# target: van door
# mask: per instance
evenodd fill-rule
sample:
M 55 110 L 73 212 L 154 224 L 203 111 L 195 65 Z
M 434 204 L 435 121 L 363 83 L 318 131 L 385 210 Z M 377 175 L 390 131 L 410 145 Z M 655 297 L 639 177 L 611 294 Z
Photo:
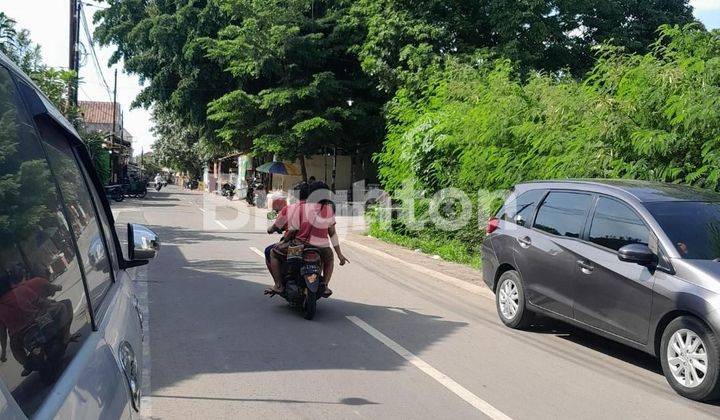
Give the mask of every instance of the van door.
M 572 317 L 573 282 L 573 275 L 576 271 L 580 241 L 591 205 L 593 196 L 587 193 L 568 191 L 550 191 L 538 209 L 532 229 L 528 229 L 516 238 L 518 243 L 515 260 L 522 277 L 528 299 L 531 304 L 567 317 Z
M 648 336 L 654 277 L 647 267 L 620 261 L 616 252 L 623 246 L 634 243 L 648 244 L 655 239 L 650 230 L 639 215 L 626 204 L 616 199 L 600 195 L 589 226 L 588 243 L 581 245 L 579 261 L 573 276 L 577 283 L 574 298 L 574 313 L 577 320 L 589 325 L 634 341 L 643 344 L 647 342 Z

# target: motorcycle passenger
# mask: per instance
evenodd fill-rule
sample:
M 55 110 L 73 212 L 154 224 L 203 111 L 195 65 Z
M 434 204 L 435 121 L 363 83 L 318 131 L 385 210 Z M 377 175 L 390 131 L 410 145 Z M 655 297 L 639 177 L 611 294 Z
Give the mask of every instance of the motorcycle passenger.
M 285 252 L 281 250 L 275 250 L 275 248 L 283 248 L 280 245 L 289 240 L 290 236 L 288 232 L 290 218 L 294 218 L 300 214 L 297 210 L 298 207 L 305 204 L 309 194 L 309 186 L 306 182 L 302 182 L 293 187 L 298 197 L 298 202 L 287 206 L 280 210 L 275 221 L 267 230 L 268 234 L 272 234 L 278 231 L 285 232 L 282 240 L 278 243 L 269 245 L 265 250 L 266 264 L 274 280 L 274 287 L 266 289 L 266 292 L 281 293 L 284 289 L 282 274 L 282 265 L 285 260 Z M 293 226 L 299 226 L 299 219 Z
M 307 205 L 311 210 L 308 212 L 311 219 L 312 228 L 310 231 L 310 237 L 308 242 L 313 246 L 319 248 L 323 263 L 323 277 L 325 285 L 324 293 L 324 297 L 328 297 L 332 294 L 332 290 L 328 286 L 334 270 L 334 263 L 333 248 L 342 266 L 349 262 L 342 252 L 336 230 L 335 207 L 331 199 L 331 192 L 327 184 L 321 181 L 317 181 L 310 185 L 310 194 Z

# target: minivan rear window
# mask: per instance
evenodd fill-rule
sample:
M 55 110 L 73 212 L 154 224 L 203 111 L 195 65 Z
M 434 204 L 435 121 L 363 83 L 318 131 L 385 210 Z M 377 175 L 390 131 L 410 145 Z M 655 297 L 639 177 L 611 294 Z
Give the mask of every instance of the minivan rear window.
M 521 217 L 525 225 L 528 226 L 531 222 L 537 205 L 545 193 L 545 190 L 531 190 L 520 194 L 514 199 L 509 200 L 498 213 L 498 218 L 507 221 L 515 223 L 517 215 Z
M 720 258 L 720 202 L 697 202 L 675 201 L 667 202 L 647 203 L 646 207 L 660 225 L 678 251 L 682 258 L 689 259 L 712 260 Z
M 566 192 L 555 191 L 549 193 L 539 209 L 534 226 L 537 229 L 551 234 L 556 235 L 574 238 L 579 238 L 582 234 L 588 212 L 591 206 L 592 196 L 584 193 Z

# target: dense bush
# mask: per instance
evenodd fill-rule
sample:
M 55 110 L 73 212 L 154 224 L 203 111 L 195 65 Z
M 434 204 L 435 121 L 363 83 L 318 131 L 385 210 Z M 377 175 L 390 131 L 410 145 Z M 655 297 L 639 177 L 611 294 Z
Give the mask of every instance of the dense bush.
M 708 32 L 696 24 L 684 27 L 664 26 L 650 53 L 643 55 L 626 54 L 621 48 L 606 46 L 598 50 L 599 58 L 593 71 L 582 81 L 567 75 L 536 73 L 522 80 L 512 63 L 481 54 L 452 61 L 427 71 L 427 84 L 422 90 L 413 85 L 400 89 L 389 105 L 389 133 L 382 152 L 376 155 L 384 185 L 397 196 L 408 200 L 401 187 L 409 182 L 426 197 L 443 188 L 456 186 L 476 199 L 478 190 L 506 189 L 523 180 L 598 177 L 609 178 L 632 178 L 691 184 L 717 190 L 720 174 L 720 32 Z M 448 236 L 476 242 L 482 236 L 476 224 L 471 223 L 463 229 Z M 416 202 L 416 213 L 422 214 L 427 205 L 423 199 Z

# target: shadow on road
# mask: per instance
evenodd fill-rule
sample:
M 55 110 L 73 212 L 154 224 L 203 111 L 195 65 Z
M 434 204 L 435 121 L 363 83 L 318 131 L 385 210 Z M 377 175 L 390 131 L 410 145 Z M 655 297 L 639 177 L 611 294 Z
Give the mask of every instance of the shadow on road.
M 539 316 L 529 331 L 533 333 L 551 334 L 574 343 L 623 361 L 637 366 L 659 375 L 663 375 L 658 359 L 646 353 L 621 344 L 554 319 Z
M 163 278 L 162 283 L 149 283 L 149 298 L 152 303 L 151 318 L 151 354 L 173 356 L 153 358 L 152 390 L 163 397 L 162 389 L 203 374 L 219 373 L 316 370 L 396 370 L 405 365 L 405 360 L 385 348 L 373 338 L 352 325 L 344 316 L 356 315 L 371 323 L 378 319 L 407 331 L 422 332 L 419 342 L 416 336 L 412 349 L 420 351 L 468 324 L 456 322 L 406 309 L 400 310 L 337 299 L 321 300 L 315 320 L 308 322 L 279 298 L 270 299 L 263 295 L 265 284 L 250 280 L 267 277 L 266 267 L 260 258 L 251 261 L 229 260 L 187 260 L 177 245 L 164 246 L 161 264 L 150 265 L 148 278 Z M 192 232 L 182 231 L 174 236 L 185 238 L 186 243 L 201 242 L 206 234 L 198 233 L 194 239 Z M 360 405 L 375 404 L 353 396 L 332 404 Z

